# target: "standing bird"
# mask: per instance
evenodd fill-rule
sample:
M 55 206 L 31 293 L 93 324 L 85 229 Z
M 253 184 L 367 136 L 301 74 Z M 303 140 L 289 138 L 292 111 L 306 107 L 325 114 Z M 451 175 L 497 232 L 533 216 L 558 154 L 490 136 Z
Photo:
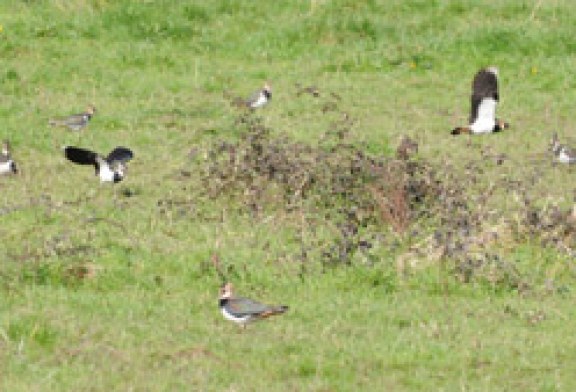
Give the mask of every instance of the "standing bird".
M 254 109 L 262 107 L 268 103 L 272 98 L 272 90 L 270 85 L 267 81 L 261 90 L 254 93 L 249 99 L 245 101 L 245 105 L 250 108 Z
M 499 101 L 498 82 L 498 69 L 495 67 L 489 67 L 479 70 L 475 76 L 472 84 L 471 107 L 471 111 L 469 119 L 469 125 L 464 127 L 458 127 L 452 130 L 451 135 L 457 135 L 465 133 L 478 134 L 498 132 L 509 128 L 509 124 L 496 118 L 496 106 Z
M 564 145 L 560 144 L 558 138 L 557 133 L 554 133 L 550 145 L 550 149 L 554 155 L 554 159 L 558 162 L 562 163 L 571 164 L 576 163 L 576 151 Z
M 10 143 L 5 139 L 2 143 L 2 149 L 0 155 L 0 175 L 9 174 L 15 174 L 19 172 L 14 161 L 11 157 L 10 148 Z
M 231 283 L 226 283 L 220 290 L 219 306 L 224 317 L 227 319 L 237 323 L 243 327 L 245 327 L 247 323 L 269 317 L 275 315 L 284 313 L 288 310 L 288 306 L 283 305 L 277 306 L 266 305 L 247 298 L 237 297 L 233 297 L 233 289 Z
M 64 147 L 65 157 L 72 162 L 83 165 L 92 165 L 95 167 L 96 175 L 99 176 L 101 182 L 111 182 L 116 183 L 122 181 L 125 175 L 125 163 L 132 159 L 134 155 L 130 149 L 123 147 L 117 147 L 110 152 L 108 156 L 104 158 L 99 154 L 92 151 L 72 146 Z
M 89 122 L 96 112 L 96 108 L 92 105 L 89 105 L 83 113 L 76 114 L 65 117 L 52 119 L 49 120 L 49 125 L 66 127 L 73 131 L 79 131 L 83 128 L 87 126 Z

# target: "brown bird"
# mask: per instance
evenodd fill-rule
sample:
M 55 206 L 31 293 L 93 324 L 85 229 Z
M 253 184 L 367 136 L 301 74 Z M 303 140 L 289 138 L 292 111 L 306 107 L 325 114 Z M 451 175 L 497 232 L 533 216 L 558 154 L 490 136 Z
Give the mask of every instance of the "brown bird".
M 89 105 L 83 113 L 76 114 L 65 117 L 50 119 L 49 121 L 49 125 L 66 127 L 71 130 L 75 131 L 79 131 L 83 128 L 87 126 L 89 122 L 96 112 L 96 108 L 92 105 Z

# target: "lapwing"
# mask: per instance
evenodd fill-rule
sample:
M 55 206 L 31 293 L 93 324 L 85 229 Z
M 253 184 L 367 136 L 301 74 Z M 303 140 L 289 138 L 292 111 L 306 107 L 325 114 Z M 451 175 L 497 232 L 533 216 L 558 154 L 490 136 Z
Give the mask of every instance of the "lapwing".
M 250 322 L 263 319 L 275 315 L 284 313 L 288 310 L 288 306 L 283 305 L 277 306 L 273 306 L 260 303 L 247 298 L 237 297 L 233 296 L 233 288 L 231 283 L 226 283 L 220 290 L 219 306 L 223 315 L 226 319 L 234 322 L 244 327 Z
M 53 126 L 57 126 L 66 127 L 73 131 L 79 131 L 88 125 L 89 122 L 96 112 L 96 109 L 93 105 L 89 105 L 83 113 L 76 114 L 65 117 L 50 119 L 49 124 Z
M 508 123 L 496 118 L 496 108 L 499 101 L 498 80 L 498 69 L 495 67 L 489 67 L 479 70 L 474 78 L 472 85 L 471 106 L 471 110 L 468 126 L 458 127 L 452 130 L 451 135 L 457 135 L 466 133 L 471 134 L 480 134 L 497 132 L 510 128 Z
M 262 107 L 268 103 L 272 98 L 272 89 L 269 83 L 267 81 L 261 90 L 254 93 L 249 99 L 245 101 L 247 107 L 254 109 Z
M 106 158 L 97 153 L 86 149 L 67 145 L 64 149 L 65 157 L 72 162 L 81 165 L 92 165 L 95 167 L 96 175 L 99 176 L 101 182 L 110 182 L 117 183 L 123 180 L 126 168 L 125 164 L 133 158 L 134 154 L 130 149 L 123 147 L 115 147 Z
M 557 133 L 554 133 L 550 144 L 550 149 L 554 155 L 555 162 L 570 164 L 576 163 L 576 151 L 564 145 L 560 144 L 558 138 Z
M 11 174 L 16 174 L 18 171 L 16 164 L 12 158 L 10 150 L 10 143 L 5 139 L 2 143 L 2 149 L 0 155 L 0 175 Z

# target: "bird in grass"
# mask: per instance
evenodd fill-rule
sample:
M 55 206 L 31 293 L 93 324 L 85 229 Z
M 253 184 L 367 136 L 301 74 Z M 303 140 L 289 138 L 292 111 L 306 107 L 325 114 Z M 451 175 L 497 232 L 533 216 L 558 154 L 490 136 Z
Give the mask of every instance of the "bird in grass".
M 496 108 L 499 101 L 498 82 L 498 69 L 495 67 L 489 67 L 479 70 L 475 76 L 472 84 L 471 109 L 468 126 L 458 127 L 452 130 L 451 135 L 468 134 L 480 134 L 498 132 L 509 128 L 509 124 L 496 118 Z
M 126 167 L 126 163 L 133 158 L 134 154 L 130 149 L 123 147 L 115 147 L 106 158 L 97 153 L 86 149 L 67 145 L 64 149 L 65 157 L 71 162 L 82 165 L 91 165 L 95 167 L 96 175 L 99 176 L 101 182 L 109 182 L 118 183 L 124 179 Z
M 226 319 L 234 322 L 244 327 L 250 322 L 263 319 L 275 315 L 284 313 L 288 310 L 288 306 L 283 305 L 275 306 L 263 304 L 247 298 L 239 297 L 235 297 L 233 294 L 233 288 L 231 283 L 226 283 L 220 290 L 219 306 L 223 315 Z
M 89 122 L 96 112 L 96 109 L 93 105 L 89 105 L 83 113 L 76 114 L 65 117 L 50 119 L 49 124 L 53 126 L 57 126 L 66 127 L 73 131 L 79 131 L 88 125 Z
M 245 105 L 250 108 L 254 109 L 262 107 L 268 103 L 272 98 L 272 89 L 269 83 L 267 81 L 263 87 L 263 88 L 253 94 L 250 98 L 245 101 Z
M 560 144 L 557 133 L 553 133 L 550 145 L 550 149 L 554 156 L 555 161 L 562 163 L 571 164 L 576 163 L 576 151 L 564 145 Z
M 0 175 L 11 174 L 16 174 L 18 171 L 16 164 L 11 156 L 10 145 L 8 141 L 4 140 L 2 143 L 2 149 L 0 153 Z

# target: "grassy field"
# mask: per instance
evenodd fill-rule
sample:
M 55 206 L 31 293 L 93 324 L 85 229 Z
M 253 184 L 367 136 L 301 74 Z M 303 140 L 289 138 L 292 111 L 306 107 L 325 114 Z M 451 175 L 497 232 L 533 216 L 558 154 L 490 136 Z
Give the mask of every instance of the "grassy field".
M 353 390 L 576 391 L 576 337 L 574 234 L 572 226 L 546 221 L 555 207 L 563 211 L 574 204 L 574 170 L 552 163 L 547 144 L 555 130 L 563 141 L 576 143 L 571 117 L 576 96 L 576 4 L 568 0 L 453 0 L 165 1 L 93 0 L 8 0 L 0 2 L 0 137 L 10 139 L 21 174 L 0 179 L 0 389 L 8 391 L 177 391 L 349 391 Z M 355 196 L 365 202 L 370 194 L 354 176 L 342 177 L 356 188 L 330 193 L 349 163 L 367 162 L 338 148 L 340 142 L 379 161 L 391 160 L 403 134 L 420 143 L 415 162 L 440 183 L 438 192 L 419 205 L 405 230 L 399 230 L 373 211 L 357 208 Z M 448 131 L 467 122 L 471 78 L 480 67 L 497 64 L 500 70 L 500 116 L 511 123 L 510 131 L 483 137 L 451 137 Z M 125 181 L 114 186 L 100 185 L 92 170 L 66 163 L 60 147 L 78 144 L 104 153 L 121 144 L 136 152 Z M 222 318 L 216 303 L 223 276 L 234 283 L 239 293 L 263 301 L 290 305 L 288 314 L 241 329 Z M 279 168 L 294 165 L 294 176 L 316 175 L 305 192 L 289 181 L 271 181 L 246 162 L 239 168 L 228 163 L 226 149 L 241 155 L 255 146 L 249 136 L 259 132 Z M 447 229 L 472 213 L 478 222 L 471 230 L 479 237 L 489 225 L 500 239 L 482 243 L 478 252 L 447 252 L 459 244 Z M 248 96 L 268 79 L 274 88 L 272 104 L 249 116 L 229 104 L 227 96 Z M 94 103 L 98 112 L 82 135 L 48 126 L 48 118 L 80 111 Z M 317 86 L 321 96 L 298 95 L 296 84 Z M 440 257 L 429 257 L 431 237 L 443 243 Z M 496 186 L 495 194 L 484 205 L 478 200 Z M 495 164 L 490 156 L 505 153 L 505 164 Z M 444 200 L 463 190 L 459 205 Z M 358 244 L 369 240 L 369 251 Z

